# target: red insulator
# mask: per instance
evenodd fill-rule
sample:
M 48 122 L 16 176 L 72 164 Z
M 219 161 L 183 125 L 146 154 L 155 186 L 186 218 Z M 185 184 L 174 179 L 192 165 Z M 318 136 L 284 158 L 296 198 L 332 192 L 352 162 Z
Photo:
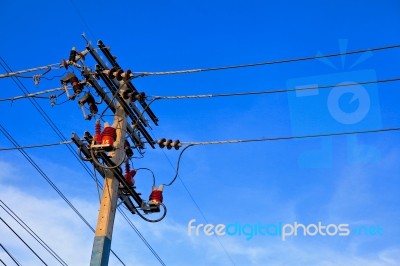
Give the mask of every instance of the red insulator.
M 149 198 L 149 204 L 152 205 L 158 205 L 163 202 L 163 197 L 162 192 L 163 186 L 160 186 L 157 190 L 154 186 Z
M 114 141 L 115 141 L 117 136 L 116 131 L 116 129 L 112 127 L 105 127 L 102 133 L 102 144 L 106 144 L 112 146 Z
M 133 187 L 135 183 L 134 179 L 133 178 L 136 174 L 136 170 L 131 170 L 124 175 L 125 179 L 127 182 L 129 186 Z
M 100 144 L 102 141 L 101 127 L 100 120 L 97 120 L 95 126 L 95 134 L 94 139 L 97 144 Z

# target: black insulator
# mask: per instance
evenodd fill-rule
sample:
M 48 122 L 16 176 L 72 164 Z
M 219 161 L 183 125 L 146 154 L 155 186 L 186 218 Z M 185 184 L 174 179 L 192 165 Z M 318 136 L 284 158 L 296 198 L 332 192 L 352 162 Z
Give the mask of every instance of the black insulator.
M 77 53 L 75 49 L 76 48 L 72 48 L 71 52 L 70 50 L 69 61 L 74 62 L 76 62 L 76 57 Z
M 163 138 L 159 140 L 158 143 L 160 148 L 164 148 L 165 146 L 165 144 L 163 144 L 167 141 L 165 140 L 167 139 Z
M 128 90 L 124 90 L 122 93 L 123 100 L 124 99 L 126 100 L 130 98 L 130 91 Z
M 114 79 L 114 74 L 116 71 L 117 70 L 113 68 L 109 70 L 108 74 L 108 78 L 110 79 Z
M 130 79 L 130 78 L 132 71 L 128 69 L 129 70 L 126 70 L 124 79 L 126 80 Z
M 175 140 L 173 144 L 173 146 L 177 151 L 180 147 L 180 141 L 179 140 Z
M 134 154 L 132 149 L 130 148 L 129 148 L 125 150 L 126 152 L 126 156 L 129 158 L 131 158 Z
M 173 141 L 170 139 L 168 139 L 165 146 L 168 148 L 166 149 L 171 149 L 172 147 L 172 145 L 171 145 Z
M 132 102 L 135 102 L 136 101 L 138 96 L 138 92 L 134 91 L 136 92 L 132 92 L 130 95 L 130 98 Z
M 92 115 L 93 113 L 93 115 L 98 113 L 98 108 L 96 104 L 94 103 L 89 103 L 88 106 L 89 104 L 89 109 L 91 113 Z
M 136 97 L 139 102 L 144 102 L 144 101 L 146 97 L 146 96 L 144 92 L 142 92 L 138 94 L 137 95 Z
M 117 80 L 120 81 L 124 78 L 122 76 L 123 70 L 122 69 L 118 69 L 114 74 Z

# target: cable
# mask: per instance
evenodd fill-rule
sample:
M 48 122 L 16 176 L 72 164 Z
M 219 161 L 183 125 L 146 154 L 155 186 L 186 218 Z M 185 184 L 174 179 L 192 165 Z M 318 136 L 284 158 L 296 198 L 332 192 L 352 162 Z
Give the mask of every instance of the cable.
M 0 261 L 4 266 L 8 266 L 4 263 L 4 261 L 0 259 Z
M 51 70 L 55 69 L 60 69 L 61 68 L 59 63 L 55 64 L 52 64 L 44 66 L 33 68 L 28 69 L 14 72 L 9 71 L 9 72 L 4 74 L 0 74 L 0 78 L 4 78 L 13 77 L 24 73 L 33 72 L 45 69 L 49 69 Z M 55 66 L 59 66 L 56 68 L 55 67 Z
M 63 142 L 54 143 L 46 144 L 35 145 L 27 146 L 12 147 L 4 148 L 0 148 L 0 152 L 1 151 L 17 150 L 24 149 L 37 148 L 48 147 L 62 145 L 64 145 L 72 143 L 74 141 L 65 141 Z
M 68 205 L 80 218 L 92 231 L 94 234 L 95 230 L 94 229 L 89 223 L 82 215 L 66 197 L 59 189 L 43 171 L 35 162 L 24 150 L 20 149 L 19 150 L 20 152 L 28 161 L 38 172 L 50 185 L 59 195 Z M 15 147 L 19 147 L 19 145 L 12 136 L 8 133 L 4 127 L 0 124 L 0 130 L 6 137 Z M 111 251 L 122 264 L 125 265 L 125 263 L 117 256 L 115 252 L 111 250 Z
M 52 129 L 59 137 L 62 141 L 67 141 L 67 139 L 56 125 L 34 98 L 28 98 L 32 104 L 39 113 L 44 119 L 47 123 Z M 74 148 L 69 144 L 65 146 L 68 148 L 71 153 L 86 171 L 92 178 L 95 182 L 94 176 L 93 178 L 91 171 L 86 164 L 84 164 L 76 153 Z M 12 78 L 14 82 L 21 91 L 26 94 L 29 94 L 29 92 L 21 81 L 17 78 Z M 12 72 L 11 68 L 10 68 L 1 56 L 0 57 L 0 64 L 3 68 L 3 69 L 7 71 Z
M 137 171 L 143 170 L 147 170 L 147 171 L 151 172 L 153 181 L 153 186 L 155 186 L 155 177 L 154 173 L 151 169 L 143 167 L 141 168 L 134 169 Z
M 178 74 L 195 73 L 211 71 L 232 69 L 261 66 L 265 65 L 269 65 L 287 63 L 312 60 L 323 58 L 335 57 L 340 56 L 346 55 L 357 54 L 367 52 L 379 51 L 384 50 L 398 48 L 400 47 L 400 44 L 394 44 L 396 45 L 391 45 L 380 47 L 370 48 L 345 52 L 335 53 L 324 55 L 320 55 L 287 59 L 283 59 L 279 60 L 262 62 L 257 63 L 243 64 L 227 66 L 195 69 L 181 70 L 174 71 L 154 72 L 135 72 L 138 76 L 135 77 L 141 77 L 155 75 L 171 75 Z
M 168 186 L 173 184 L 178 176 L 181 158 L 183 153 L 190 147 L 200 145 L 209 145 L 228 144 L 247 143 L 252 142 L 275 141 L 281 140 L 302 139 L 333 136 L 350 135 L 358 134 L 373 133 L 384 132 L 395 131 L 399 131 L 400 128 L 385 128 L 381 129 L 377 129 L 357 131 L 345 132 L 340 132 L 321 134 L 308 135 L 294 136 L 287 136 L 271 138 L 246 139 L 240 140 L 230 140 L 214 141 L 192 142 L 180 142 L 187 145 L 181 152 L 179 156 L 176 169 L 176 173 L 174 177 L 170 183 L 163 185 Z
M 300 139 L 312 138 L 323 137 L 333 136 L 348 135 L 360 134 L 371 133 L 384 132 L 395 131 L 399 131 L 400 129 L 400 128 L 384 128 L 382 129 L 377 129 L 365 130 L 345 132 L 340 132 L 321 134 L 308 135 L 294 136 L 287 136 L 272 138 L 247 139 L 241 140 L 226 140 L 218 141 L 190 142 L 182 142 L 182 144 L 197 145 L 206 145 L 222 144 L 226 144 L 245 143 L 250 142 L 273 141 L 281 140 Z
M 75 212 L 75 209 L 78 215 L 86 224 L 93 232 L 95 232 L 94 228 L 91 226 L 90 225 L 83 217 L 75 208 L 70 206 Z M 0 130 L 3 134 L 7 134 L 6 136 L 6 138 L 8 134 L 11 137 L 8 132 L 6 132 L 4 128 L 0 123 Z M 12 140 L 13 143 L 14 142 L 16 143 L 13 145 L 17 145 L 15 149 L 20 150 L 21 154 L 23 152 L 23 148 L 21 147 L 17 147 L 20 146 L 14 141 L 16 140 Z M 125 265 L 117 255 L 111 249 L 111 251 L 123 265 Z M 69 205 L 70 202 L 66 198 L 64 199 L 63 196 L 60 195 L 64 200 L 68 201 L 67 204 Z M 100 185 L 100 187 L 102 186 L 99 184 L 98 183 L 97 176 L 96 179 L 96 185 Z M 26 155 L 30 158 L 24 157 L 28 159 L 28 161 L 32 160 L 33 161 L 27 154 Z M 37 166 L 34 168 L 38 167 L 34 162 L 33 163 Z M 51 180 L 49 181 L 55 186 L 51 181 Z M 43 172 L 41 171 L 41 169 L 39 173 Z M 160 258 L 158 256 L 158 255 L 156 257 Z M 24 153 L 22 154 L 25 156 Z M 146 168 L 141 168 L 144 169 Z M 62 195 L 61 191 L 60 192 Z M 11 141 L 10 139 L 9 140 Z M 145 243 L 146 245 L 146 242 Z
M 43 264 L 47 266 L 47 265 L 41 257 L 26 243 L 12 228 L 8 223 L 6 223 L 0 216 L 0 220 L 15 234 L 31 251 Z
M 7 254 L 14 262 L 16 264 L 19 266 L 21 266 L 21 264 L 16 260 L 14 256 L 12 256 L 12 255 L 0 242 L 0 246 Z
M 101 164 L 96 157 L 96 155 L 94 153 L 93 147 L 92 149 L 90 149 L 91 158 L 89 160 L 93 161 L 96 165 L 105 169 L 110 169 L 108 170 L 119 168 L 126 160 L 126 153 L 124 156 L 122 160 L 118 163 L 112 166 L 108 166 L 104 164 Z M 87 160 L 86 158 L 85 160 Z
M 5 101 L 13 101 L 17 100 L 22 99 L 33 97 L 37 97 L 35 96 L 40 95 L 50 93 L 52 92 L 64 90 L 63 88 L 58 88 L 54 89 L 51 89 L 34 93 L 27 94 L 20 96 L 13 97 L 9 98 L 6 98 L 0 99 L 0 102 Z
M 208 94 L 190 95 L 174 96 L 151 96 L 152 101 L 163 99 L 169 100 L 190 99 L 211 98 L 220 97 L 241 96 L 252 95 L 269 94 L 278 93 L 293 92 L 310 90 L 323 89 L 341 87 L 345 87 L 357 85 L 362 85 L 382 83 L 387 83 L 400 81 L 400 78 L 390 78 L 386 79 L 371 81 L 366 81 L 354 83 L 345 83 L 332 85 L 314 86 L 295 88 L 281 89 L 277 89 L 262 91 L 240 92 L 234 93 L 230 93 Z
M 0 207 L 11 217 L 27 232 L 44 248 L 58 261 L 59 261 L 61 265 L 67 266 L 67 262 L 66 264 L 64 260 L 62 260 L 60 256 L 43 241 L 26 223 L 14 212 L 1 200 L 0 201 Z
M 127 216 L 119 207 L 118 210 L 120 213 L 128 223 L 131 227 L 137 234 L 149 249 L 156 258 L 160 263 L 160 264 L 165 266 L 166 265 L 162 259 L 159 256 L 149 243 L 147 241 L 137 228 Z
M 191 200 L 196 207 L 202 217 L 206 223 L 207 224 L 209 223 L 204 213 L 188 188 L 182 179 L 178 174 L 177 170 L 176 173 L 175 179 L 178 178 L 184 188 L 189 196 Z M 232 257 L 227 250 L 219 238 L 215 233 L 214 236 L 220 246 L 225 254 L 232 264 L 232 265 L 236 265 Z M 174 171 L 175 169 L 171 161 L 165 152 L 163 148 L 162 151 L 169 164 Z M 150 106 L 153 101 L 152 101 L 147 105 Z M 154 135 L 153 133 L 153 138 L 156 139 Z M 184 151 L 182 150 L 181 154 Z

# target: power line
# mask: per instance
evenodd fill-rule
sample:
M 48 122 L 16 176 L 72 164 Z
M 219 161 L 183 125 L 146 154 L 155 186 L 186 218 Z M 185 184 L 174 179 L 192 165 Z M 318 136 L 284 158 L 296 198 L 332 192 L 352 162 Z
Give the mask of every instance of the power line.
M 34 148 L 50 147 L 53 146 L 64 145 L 72 143 L 72 141 L 66 141 L 62 142 L 55 143 L 43 144 L 38 145 L 24 146 L 12 147 L 4 148 L 0 148 L 0 152 L 1 151 L 18 150 Z
M 50 144 L 45 144 L 33 146 L 27 146 L 21 147 L 23 146 L 19 146 L 12 148 L 0 148 L 0 152 L 2 150 L 22 150 L 28 148 L 34 148 L 45 147 L 63 144 L 67 144 L 71 142 L 71 141 L 67 142 L 63 142 Z M 159 256 L 154 250 L 144 237 L 143 237 L 136 227 L 134 230 L 142 240 L 149 249 L 155 256 L 158 259 L 162 265 L 165 265 L 161 258 Z M 86 220 L 81 215 L 78 214 L 79 217 L 84 220 L 84 221 L 92 230 L 94 233 L 94 228 L 90 226 Z M 131 226 L 132 228 L 132 223 L 126 216 L 125 219 Z M 1 124 L 0 127 L 0 132 L 1 130 L 4 135 L 4 129 Z M 122 261 L 123 265 L 125 265 Z M 1 199 L 0 202 L 2 202 Z M 118 256 L 115 254 L 114 254 L 114 255 Z M 73 209 L 74 211 L 74 206 Z
M 62 141 L 68 141 L 61 131 L 43 109 L 37 102 L 34 98 L 28 98 L 36 109 L 55 133 L 59 136 Z M 91 177 L 97 185 L 97 179 L 92 175 L 91 171 L 86 164 L 82 162 L 77 154 L 71 144 L 67 144 L 66 146 L 72 154 Z M 22 82 L 16 77 L 11 77 L 13 81 L 22 92 L 29 95 L 29 92 Z M 4 70 L 10 73 L 12 70 L 0 55 L 0 64 Z M 93 227 L 80 215 L 80 217 L 91 230 L 94 234 L 95 231 Z M 122 265 L 126 265 L 125 264 L 114 251 L 110 249 L 111 253 L 120 261 Z M 22 153 L 28 155 L 22 150 L 18 150 Z M 14 144 L 17 148 L 19 145 Z M 44 176 L 47 176 L 44 174 L 43 172 Z
M 7 254 L 14 262 L 16 264 L 19 266 L 21 266 L 21 265 L 11 253 L 0 243 L 0 246 Z
M 186 185 L 183 180 L 178 174 L 178 171 L 176 177 L 178 177 L 179 180 L 195 206 L 204 220 L 207 224 L 209 223 L 204 213 L 201 209 L 199 205 Z M 217 235 L 214 235 L 215 238 L 227 257 L 231 261 L 232 265 L 235 265 L 235 263 L 233 259 Z M 169 163 L 172 169 L 175 170 L 175 169 L 171 161 L 167 155 L 164 150 L 162 150 L 165 157 Z M 151 102 L 147 105 L 150 106 L 152 102 Z M 153 133 L 153 137 L 156 139 L 154 135 Z
M 61 131 L 43 109 L 37 102 L 34 98 L 28 98 L 31 102 L 31 103 L 52 129 L 59 137 L 63 141 L 68 141 Z M 72 154 L 91 177 L 96 183 L 96 181 L 87 165 L 82 162 L 77 154 L 71 144 L 67 144 L 66 146 Z M 29 92 L 22 82 L 16 77 L 12 77 L 13 81 L 22 92 L 29 95 Z M 0 64 L 4 70 L 10 73 L 12 70 L 0 55 Z M 111 248 L 111 253 L 122 263 L 120 264 L 126 265 Z M 95 231 L 85 219 L 80 215 L 81 218 L 94 233 Z M 19 150 L 22 154 L 26 154 L 30 158 L 23 150 Z M 14 144 L 17 148 L 19 145 Z M 42 177 L 46 176 L 43 172 L 44 176 Z
M 18 150 L 38 172 L 50 185 L 59 195 L 68 205 L 93 232 L 95 232 L 94 228 L 89 224 L 89 223 L 82 215 L 67 198 L 51 180 L 35 162 L 24 150 L 20 149 Z M 0 124 L 0 130 L 15 147 L 19 147 L 19 145 L 12 136 L 8 133 L 4 127 Z M 115 252 L 111 250 L 111 251 L 122 264 L 125 265 L 125 263 L 117 256 Z
M 37 92 L 35 93 L 31 93 L 20 96 L 18 96 L 7 98 L 0 99 L 0 102 L 5 101 L 12 101 L 29 98 L 33 98 L 38 96 L 39 95 L 45 94 L 58 91 L 64 91 L 64 89 L 62 88 L 54 88 L 56 89 L 51 89 Z
M 209 98 L 224 97 L 239 96 L 256 95 L 269 94 L 291 92 L 304 91 L 309 90 L 324 89 L 340 87 L 346 87 L 358 85 L 364 85 L 382 83 L 387 83 L 400 81 L 399 77 L 393 78 L 378 80 L 367 81 L 352 83 L 345 83 L 332 85 L 312 86 L 295 88 L 281 89 L 277 89 L 261 91 L 253 91 L 245 92 L 229 93 L 207 94 L 190 95 L 172 96 L 150 96 L 153 101 L 162 99 L 163 100 L 170 100 L 193 99 Z
M 42 240 L 26 223 L 1 200 L 0 201 L 0 207 L 11 217 L 27 232 L 47 251 L 62 265 L 67 266 L 67 262 L 66 264 L 64 260 L 62 260 L 60 256 Z
M 68 141 L 61 131 L 43 109 L 34 98 L 28 98 L 29 100 L 46 122 L 59 137 L 62 141 Z M 67 144 L 67 147 L 71 153 L 86 171 L 92 178 L 94 181 L 94 177 L 92 175 L 91 171 L 88 167 L 87 165 L 82 162 L 72 146 L 73 145 Z M 12 78 L 14 82 L 21 91 L 26 94 L 29 94 L 29 92 L 22 82 L 17 78 Z M 12 71 L 11 69 L 1 56 L 0 57 L 0 64 L 3 68 L 5 70 L 10 72 Z
M 238 140 L 228 140 L 214 141 L 192 142 L 182 142 L 182 144 L 193 145 L 206 145 L 225 144 L 229 144 L 244 143 L 253 142 L 272 141 L 283 140 L 298 139 L 302 139 L 333 136 L 348 135 L 360 134 L 371 133 L 384 132 L 395 131 L 399 131 L 400 129 L 400 128 L 384 128 L 382 129 L 363 130 L 357 131 L 343 132 L 339 132 L 320 134 L 309 135 L 291 136 L 286 136 L 271 138 L 246 139 Z
M 201 68 L 197 69 L 192 69 L 172 71 L 145 72 L 136 72 L 134 73 L 139 76 L 136 77 L 141 77 L 155 75 L 171 75 L 178 74 L 195 73 L 211 71 L 233 69 L 260 66 L 278 64 L 289 63 L 293 62 L 306 61 L 324 58 L 336 57 L 339 56 L 357 54 L 367 52 L 379 51 L 398 48 L 400 47 L 400 44 L 394 44 L 396 45 L 391 45 L 379 47 L 363 49 L 337 53 L 333 53 L 325 55 L 317 55 L 313 56 L 303 57 L 288 59 L 284 59 L 272 61 L 268 61 L 255 63 L 234 65 L 218 67 Z
M 8 266 L 4 263 L 4 261 L 0 259 L 0 261 L 4 266 Z
M 0 217 L 0 219 L 14 234 L 27 246 L 30 250 L 43 264 L 47 266 L 47 265 L 44 261 L 30 246 L 15 232 L 11 226 Z
M 14 72 L 10 71 L 7 72 L 9 73 L 1 74 L 0 73 L 0 78 L 5 78 L 17 76 L 21 74 L 43 70 L 47 70 L 60 69 L 60 64 L 58 63 L 54 64 L 52 64 L 39 67 L 33 68 L 28 69 Z M 56 67 L 57 66 L 59 67 Z
M 159 261 L 161 265 L 166 266 L 166 265 L 153 248 L 147 241 L 145 238 L 137 228 L 123 211 L 119 208 L 118 209 L 118 210 L 120 213 L 128 223 L 130 226 L 136 233 L 143 242 L 149 249 L 158 261 Z
M 183 153 L 189 148 L 194 146 L 205 145 L 212 145 L 229 144 L 248 143 L 253 142 L 276 141 L 282 140 L 303 139 L 335 136 L 360 134 L 373 133 L 383 132 L 398 131 L 400 130 L 400 128 L 384 128 L 382 129 L 376 129 L 355 131 L 343 132 L 325 133 L 309 135 L 290 136 L 274 137 L 267 138 L 247 139 L 229 140 L 211 141 L 189 142 L 180 142 L 184 145 L 188 145 L 180 152 L 178 159 L 175 175 L 170 182 L 163 185 L 167 186 L 171 186 L 176 180 L 179 174 L 180 163 Z

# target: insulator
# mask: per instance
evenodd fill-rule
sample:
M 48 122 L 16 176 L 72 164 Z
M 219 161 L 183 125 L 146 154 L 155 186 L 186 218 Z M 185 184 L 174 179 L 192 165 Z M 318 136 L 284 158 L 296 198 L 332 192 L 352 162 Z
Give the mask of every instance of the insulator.
M 69 59 L 69 61 L 74 62 L 76 62 L 76 58 L 77 52 L 75 48 L 76 47 L 73 47 L 70 52 Z
M 125 173 L 129 173 L 130 169 L 130 165 L 129 161 L 126 161 L 125 164 Z
M 130 98 L 130 93 L 132 93 L 128 90 L 124 90 L 122 93 L 123 100 L 124 98 L 126 100 Z
M 158 143 L 160 148 L 164 148 L 165 146 L 166 139 L 164 138 L 163 138 L 159 140 Z
M 126 161 L 125 164 L 125 173 L 124 175 L 125 179 L 130 186 L 133 187 L 135 182 L 134 181 L 133 177 L 136 175 L 136 171 L 134 170 L 130 170 L 130 165 L 129 161 Z
M 75 94 L 80 94 L 82 91 L 83 86 L 84 85 L 80 84 L 79 80 L 75 77 L 75 78 L 71 83 Z
M 98 109 L 96 104 L 94 103 L 89 103 L 88 106 L 89 104 L 89 109 L 92 115 L 96 114 L 98 113 Z
M 136 101 L 139 94 L 137 93 L 139 92 L 134 91 L 136 92 L 132 92 L 129 97 L 131 98 L 129 99 L 133 102 L 135 102 Z
M 125 176 L 124 174 L 125 179 L 127 182 L 129 186 L 133 187 L 135 182 L 133 177 L 136 175 L 136 171 L 135 170 L 131 170 L 127 172 L 126 172 Z
M 167 149 L 171 149 L 172 147 L 172 145 L 171 145 L 173 141 L 170 139 L 168 139 L 165 145 L 167 148 Z
M 144 101 L 146 97 L 146 96 L 144 92 L 142 92 L 138 94 L 137 93 L 136 97 L 139 102 L 144 102 Z
M 116 129 L 112 127 L 108 126 L 109 127 L 105 127 L 102 133 L 102 144 L 104 144 L 108 145 L 113 146 L 113 142 L 115 141 L 117 136 L 116 131 Z
M 100 144 L 102 142 L 101 127 L 100 120 L 96 120 L 95 128 L 95 132 L 94 139 L 97 144 Z
M 131 148 L 130 144 L 128 140 L 125 140 L 124 144 L 125 152 L 128 158 L 131 158 L 133 155 L 134 154 L 132 149 Z
M 152 191 L 149 197 L 149 204 L 152 205 L 161 205 L 159 204 L 163 202 L 163 193 L 162 195 L 163 189 L 163 185 L 159 185 L 161 186 L 157 189 L 157 188 L 153 186 Z
M 125 80 L 131 79 L 130 78 L 132 71 L 128 69 L 128 70 L 125 71 L 124 75 L 123 79 L 124 77 L 124 81 Z
M 75 94 L 80 94 L 83 88 L 83 86 L 80 82 L 79 80 L 74 73 L 69 73 L 67 76 L 62 79 L 61 80 L 62 83 L 71 83 L 72 86 Z
M 122 76 L 123 70 L 122 69 L 118 69 L 114 74 L 114 75 L 118 81 L 120 81 L 124 78 Z
M 110 79 L 114 79 L 114 73 L 117 71 L 115 70 L 117 69 L 113 68 L 109 70 L 108 73 L 108 78 Z
M 172 145 L 177 151 L 179 149 L 181 145 L 179 140 L 175 140 Z

